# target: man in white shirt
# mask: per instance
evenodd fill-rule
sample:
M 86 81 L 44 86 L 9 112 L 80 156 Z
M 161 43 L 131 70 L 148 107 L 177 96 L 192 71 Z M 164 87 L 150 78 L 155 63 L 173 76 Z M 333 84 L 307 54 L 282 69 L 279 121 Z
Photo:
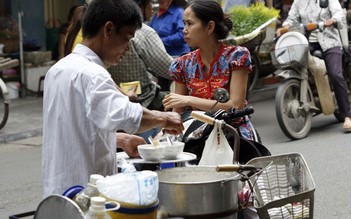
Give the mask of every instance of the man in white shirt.
M 169 112 L 151 111 L 136 103 L 129 102 L 128 97 L 119 92 L 106 69 L 110 65 L 116 64 L 128 48 L 128 44 L 137 29 L 141 27 L 142 21 L 139 8 L 133 1 L 127 0 L 94 0 L 87 8 L 83 22 L 83 39 L 82 44 L 78 44 L 71 54 L 57 62 L 46 74 L 45 81 L 43 111 L 43 139 L 42 166 L 44 193 L 44 197 L 53 194 L 61 194 L 68 188 L 74 185 L 81 185 L 85 186 L 88 182 L 90 174 L 112 175 L 116 173 L 117 166 L 116 159 L 116 145 L 122 148 L 131 156 L 137 155 L 136 146 L 144 141 L 141 137 L 120 133 L 116 135 L 116 130 L 121 130 L 127 133 L 141 132 L 156 127 L 161 127 L 171 134 L 181 134 L 183 127 L 179 114 Z

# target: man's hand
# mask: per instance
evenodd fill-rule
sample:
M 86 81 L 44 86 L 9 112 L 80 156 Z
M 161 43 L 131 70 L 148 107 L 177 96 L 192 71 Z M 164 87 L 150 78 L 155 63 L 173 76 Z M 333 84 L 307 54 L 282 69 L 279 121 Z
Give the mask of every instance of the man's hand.
M 332 25 L 337 23 L 338 22 L 334 19 L 329 19 L 324 21 L 324 26 L 327 27 L 334 26 Z
M 276 31 L 276 36 L 279 37 L 285 33 L 289 30 L 289 27 L 288 26 L 284 26 L 286 27 L 278 28 Z
M 130 92 L 129 90 L 126 94 L 131 102 L 133 102 L 137 100 L 138 96 L 139 95 L 135 94 L 135 93 L 132 89 Z
M 167 133 L 175 135 L 182 134 L 182 132 L 184 129 L 183 123 L 179 114 L 175 112 L 161 112 L 164 117 L 164 121 L 165 121 L 163 125 L 164 131 Z
M 142 144 L 146 144 L 145 140 L 142 137 L 134 135 L 130 135 L 125 133 L 116 133 L 117 145 L 117 147 L 119 147 L 123 149 L 128 156 L 132 158 L 136 157 L 140 157 L 137 148 L 137 146 Z

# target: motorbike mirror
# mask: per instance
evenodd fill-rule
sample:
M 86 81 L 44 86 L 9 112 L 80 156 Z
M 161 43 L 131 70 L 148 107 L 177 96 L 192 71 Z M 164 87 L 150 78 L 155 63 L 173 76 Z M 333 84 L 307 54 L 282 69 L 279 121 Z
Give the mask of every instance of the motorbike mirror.
M 213 109 L 218 103 L 218 102 L 223 103 L 227 102 L 229 99 L 229 94 L 227 90 L 223 88 L 217 88 L 214 93 L 214 99 L 216 100 L 215 104 L 211 107 L 210 112 L 211 114 Z
M 327 0 L 320 0 L 319 4 L 321 8 L 327 8 L 329 4 L 329 1 Z
M 217 88 L 214 93 L 214 98 L 217 102 L 224 103 L 228 101 L 229 99 L 229 93 L 226 89 L 222 88 Z

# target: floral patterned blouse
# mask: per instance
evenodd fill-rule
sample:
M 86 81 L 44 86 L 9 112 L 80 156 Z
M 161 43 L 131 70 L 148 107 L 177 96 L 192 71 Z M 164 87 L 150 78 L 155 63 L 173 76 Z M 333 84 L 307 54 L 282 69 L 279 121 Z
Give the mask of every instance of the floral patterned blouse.
M 242 67 L 252 70 L 250 53 L 247 48 L 238 46 L 227 46 L 222 44 L 218 53 L 210 65 L 209 75 L 207 76 L 204 70 L 204 65 L 201 58 L 199 49 L 182 56 L 173 61 L 172 65 L 170 67 L 168 72 L 174 81 L 185 84 L 188 90 L 189 95 L 201 98 L 209 99 L 213 99 L 213 92 L 219 87 L 226 88 L 230 93 L 230 82 L 232 71 L 236 68 Z
M 216 56 L 210 65 L 209 75 L 206 74 L 204 70 L 204 64 L 201 59 L 200 49 L 193 51 L 174 60 L 169 69 L 168 72 L 171 78 L 176 82 L 185 84 L 188 90 L 188 95 L 206 99 L 213 99 L 214 91 L 219 87 L 224 88 L 230 93 L 230 81 L 232 72 L 237 68 L 241 68 L 243 67 L 247 69 L 251 72 L 252 70 L 251 59 L 249 50 L 247 48 L 239 46 L 229 46 L 222 44 Z M 252 140 L 251 131 L 252 127 L 247 116 L 245 120 L 240 122 L 240 131 L 243 136 Z

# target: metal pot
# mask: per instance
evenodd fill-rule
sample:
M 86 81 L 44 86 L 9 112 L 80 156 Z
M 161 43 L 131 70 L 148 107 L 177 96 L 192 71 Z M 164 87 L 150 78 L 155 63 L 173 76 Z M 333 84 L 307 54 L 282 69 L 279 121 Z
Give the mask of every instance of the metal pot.
M 167 169 L 156 171 L 158 173 L 159 185 L 159 195 L 160 205 L 165 207 L 169 215 L 174 216 L 199 216 L 203 215 L 222 216 L 228 216 L 236 213 L 238 206 L 238 200 L 237 196 L 239 184 L 240 176 L 237 172 L 217 172 L 216 167 L 206 166 L 195 166 L 191 167 L 183 167 Z

